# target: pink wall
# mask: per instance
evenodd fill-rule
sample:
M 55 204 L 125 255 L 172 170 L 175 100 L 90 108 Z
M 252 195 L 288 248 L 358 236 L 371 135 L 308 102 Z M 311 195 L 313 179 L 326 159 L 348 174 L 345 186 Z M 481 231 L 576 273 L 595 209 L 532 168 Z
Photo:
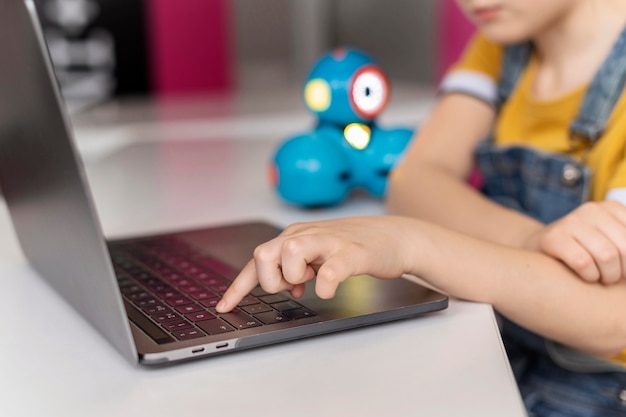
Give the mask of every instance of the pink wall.
M 164 95 L 206 92 L 224 92 L 232 88 L 233 82 L 232 44 L 230 22 L 230 0 L 146 0 L 150 46 L 152 79 L 153 89 L 157 94 Z
M 474 26 L 466 18 L 459 9 L 454 0 L 438 0 L 437 3 L 439 7 L 438 14 L 437 36 L 438 42 L 437 71 L 437 79 L 439 80 L 449 66 L 455 62 L 459 56 L 469 38 L 474 31 Z

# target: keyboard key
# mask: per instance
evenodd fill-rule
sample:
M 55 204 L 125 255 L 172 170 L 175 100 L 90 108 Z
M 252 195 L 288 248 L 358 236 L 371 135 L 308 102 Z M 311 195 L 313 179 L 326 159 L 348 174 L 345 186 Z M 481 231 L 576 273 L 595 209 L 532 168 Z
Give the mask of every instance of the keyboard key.
M 180 320 L 178 321 L 162 323 L 161 325 L 168 330 L 171 331 L 181 330 L 190 328 L 194 327 L 191 324 L 185 321 Z
M 135 305 L 141 308 L 158 305 L 161 303 L 156 299 L 154 298 L 144 298 L 146 299 L 135 300 L 133 301 Z
M 213 279 L 218 277 L 215 274 L 210 272 L 203 269 L 199 271 L 191 273 L 190 274 L 192 277 L 200 281 Z
M 242 306 L 254 304 L 256 304 L 260 301 L 256 298 L 251 296 L 247 296 L 241 300 L 238 305 L 238 306 Z
M 241 306 L 241 309 L 245 311 L 246 313 L 254 315 L 258 313 L 269 312 L 267 311 L 272 311 L 272 308 L 266 305 L 267 304 L 262 304 L 258 303 L 260 304 L 255 304 L 243 306 Z
M 200 292 L 196 292 L 189 294 L 190 296 L 196 300 L 203 300 L 207 299 L 216 298 L 218 297 L 217 294 L 210 292 L 206 291 L 202 291 Z
M 210 286 L 210 288 L 216 292 L 220 293 L 224 293 L 229 288 L 230 284 L 222 284 L 218 285 Z
M 260 326 L 262 323 L 258 320 L 240 311 L 235 311 L 225 314 L 221 314 L 220 317 L 225 320 L 236 328 L 240 329 L 244 329 L 249 328 Z
M 168 290 L 166 291 L 157 293 L 157 296 L 160 298 L 165 300 L 168 299 L 182 296 L 183 295 L 179 292 L 174 290 Z
M 280 294 L 271 294 L 269 295 L 259 296 L 259 299 L 265 303 L 270 304 L 276 303 L 289 300 L 289 298 L 284 295 Z
M 133 301 L 152 297 L 151 296 L 150 293 L 149 293 L 144 290 L 140 291 L 128 294 L 125 294 L 129 299 Z
M 260 286 L 256 286 L 250 293 L 250 294 L 258 297 L 265 295 L 268 295 L 268 293 L 263 290 Z
M 165 284 L 163 283 L 165 282 L 157 278 L 151 278 L 147 279 L 140 280 L 144 285 L 148 287 L 152 287 L 161 285 Z
M 303 308 L 299 308 L 299 309 L 284 311 L 283 314 L 288 317 L 295 320 L 310 317 L 312 317 L 316 315 L 315 313 L 307 309 Z
M 144 270 L 144 271 L 134 274 L 132 274 L 134 278 L 145 283 L 151 283 L 160 281 L 155 275 L 151 273 Z
M 197 329 L 193 328 L 192 328 L 190 329 L 189 329 L 174 331 L 172 333 L 177 339 L 182 340 L 187 340 L 202 337 L 206 335 L 201 331 Z
M 154 293 L 163 293 L 169 291 L 173 289 L 172 287 L 166 284 L 155 284 L 157 285 L 152 285 L 148 286 L 149 290 L 153 292 Z
M 200 306 L 196 304 L 189 304 L 191 305 L 179 306 L 175 308 L 179 313 L 184 314 L 192 313 L 200 311 L 204 311 L 204 309 Z
M 284 316 L 280 313 L 273 310 L 268 312 L 257 314 L 254 316 L 264 324 L 270 324 L 284 322 L 291 320 L 289 318 Z
M 195 323 L 197 326 L 210 335 L 212 335 L 224 333 L 236 330 L 231 326 L 225 322 L 219 319 L 213 320 L 208 320 Z
M 128 285 L 123 286 L 120 284 L 122 294 L 128 295 L 133 294 L 139 293 L 143 291 L 145 290 L 140 286 L 136 284 Z
M 172 312 L 167 312 L 163 313 L 154 315 L 151 316 L 154 320 L 160 323 L 162 323 L 174 321 L 182 319 L 182 317 Z
M 126 301 L 124 303 L 129 319 L 150 336 L 156 343 L 161 344 L 173 342 L 174 338 L 172 337 L 162 329 L 155 324 L 146 316 Z
M 118 275 L 118 286 L 123 289 L 126 287 L 131 286 L 135 286 L 137 285 L 135 281 L 125 276 L 126 275 L 122 276 Z
M 207 307 L 215 307 L 217 304 L 219 300 L 219 298 L 210 298 L 212 299 L 207 299 L 199 300 L 201 304 Z
M 207 320 L 215 319 L 216 317 L 212 314 L 208 312 L 204 311 L 200 311 L 200 312 L 191 313 L 186 315 L 186 318 L 194 322 L 197 322 Z
M 227 285 L 231 282 L 230 281 L 218 276 L 216 276 L 212 275 L 207 278 L 200 279 L 201 282 L 206 285 L 209 286 Z
M 180 286 L 179 288 L 181 292 L 189 294 L 190 293 L 200 292 L 204 290 L 204 288 L 197 285 L 189 285 L 185 286 Z
M 174 307 L 188 304 L 192 304 L 192 302 L 189 298 L 182 296 L 178 296 L 180 297 L 175 297 L 166 299 L 165 302 L 171 306 Z
M 171 284 L 175 286 L 180 288 L 183 292 L 184 291 L 183 288 L 194 284 L 194 282 L 189 279 L 187 279 L 183 278 L 175 281 L 170 281 Z
M 272 307 L 282 312 L 289 310 L 297 309 L 302 307 L 301 305 L 291 300 L 288 301 L 272 304 Z
M 169 273 L 165 273 L 162 275 L 165 280 L 171 283 L 172 283 L 185 279 L 181 274 L 175 272 L 171 272 Z
M 162 305 L 162 304 L 158 304 L 156 305 L 143 307 L 142 309 L 146 314 L 151 315 L 160 314 L 162 313 L 171 311 L 172 310 L 168 307 Z

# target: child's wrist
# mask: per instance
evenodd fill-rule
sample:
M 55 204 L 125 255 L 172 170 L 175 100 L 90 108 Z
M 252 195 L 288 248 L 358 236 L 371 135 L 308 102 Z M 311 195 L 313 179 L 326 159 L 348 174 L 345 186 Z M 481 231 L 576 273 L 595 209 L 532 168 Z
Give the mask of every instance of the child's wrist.
M 542 224 L 538 224 L 528 231 L 525 235 L 521 237 L 517 246 L 520 250 L 521 249 L 532 251 L 540 251 L 541 246 L 540 245 L 541 237 L 546 226 Z

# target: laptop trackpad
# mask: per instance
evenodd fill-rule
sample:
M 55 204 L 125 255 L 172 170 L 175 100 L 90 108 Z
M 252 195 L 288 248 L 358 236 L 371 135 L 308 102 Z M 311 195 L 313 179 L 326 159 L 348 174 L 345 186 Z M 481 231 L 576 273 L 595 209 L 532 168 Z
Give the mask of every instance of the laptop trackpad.
M 322 300 L 315 295 L 314 281 L 308 285 L 304 295 L 299 301 L 322 316 L 329 318 L 340 318 L 378 313 L 396 310 L 413 309 L 417 306 L 426 306 L 432 303 L 439 303 L 445 300 L 445 296 L 402 278 L 387 280 L 378 279 L 367 275 L 362 275 L 349 278 L 339 285 L 335 297 L 329 300 Z

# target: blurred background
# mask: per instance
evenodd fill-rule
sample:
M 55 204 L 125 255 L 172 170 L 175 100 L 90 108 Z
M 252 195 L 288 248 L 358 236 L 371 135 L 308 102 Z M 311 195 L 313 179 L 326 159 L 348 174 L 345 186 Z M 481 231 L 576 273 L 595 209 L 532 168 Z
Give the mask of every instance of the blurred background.
M 54 0 L 36 0 L 44 31 L 63 93 L 70 106 L 84 107 L 113 98 L 145 96 L 165 97 L 204 94 L 229 94 L 244 91 L 269 91 L 302 85 L 311 64 L 325 51 L 338 46 L 351 46 L 363 49 L 375 58 L 387 72 L 392 82 L 435 86 L 446 65 L 453 63 L 473 28 L 460 14 L 452 0 Z

